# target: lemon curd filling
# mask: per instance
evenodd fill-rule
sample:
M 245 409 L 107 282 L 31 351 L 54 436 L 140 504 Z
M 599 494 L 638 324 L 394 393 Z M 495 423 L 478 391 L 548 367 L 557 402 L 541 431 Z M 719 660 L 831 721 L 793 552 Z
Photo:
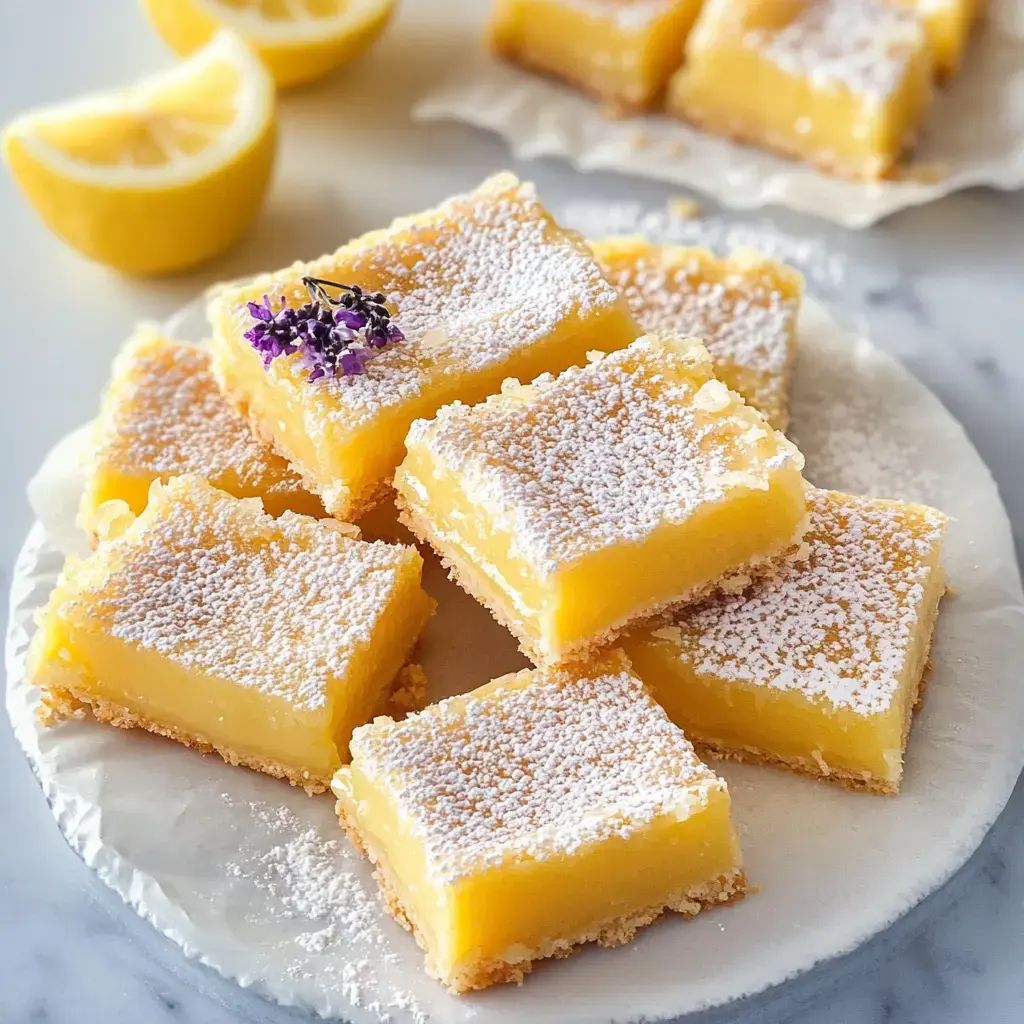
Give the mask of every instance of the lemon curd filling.
M 427 213 L 396 221 L 390 228 L 368 234 L 313 264 L 300 264 L 221 295 L 211 304 L 213 366 L 229 398 L 248 414 L 257 432 L 288 458 L 334 516 L 355 519 L 386 496 L 411 422 L 454 400 L 477 402 L 496 391 L 509 374 L 527 379 L 585 361 L 589 348 L 623 348 L 639 333 L 625 303 L 603 277 L 587 246 L 576 234 L 562 230 L 539 203 L 532 187 L 505 173 Z M 404 339 L 373 354 L 359 372 L 312 381 L 301 351 L 275 359 L 267 366 L 246 336 L 254 324 L 248 302 L 298 306 L 309 301 L 303 279 L 313 277 L 358 287 L 386 298 L 392 321 Z
M 213 377 L 208 353 L 199 347 L 167 339 L 152 325 L 141 325 L 118 354 L 95 428 L 95 449 L 80 512 L 81 525 L 91 534 L 100 533 L 99 512 L 106 501 L 121 500 L 137 515 L 147 506 L 151 484 L 156 480 L 166 481 L 173 476 L 192 474 L 237 497 L 258 497 L 272 516 L 289 510 L 313 516 L 325 515 L 319 499 L 304 487 L 299 476 L 268 446 L 257 440 L 246 422 L 224 400 Z
M 354 728 L 384 709 L 401 669 L 435 605 L 419 585 L 423 561 L 414 548 L 358 541 L 344 524 L 286 513 L 273 520 L 254 499 L 238 500 L 194 477 L 174 477 L 167 485 L 155 484 L 147 507 L 136 519 L 127 513 L 117 525 L 124 531 L 104 540 L 89 559 L 70 559 L 45 610 L 30 655 L 30 677 L 41 689 L 48 719 L 89 711 L 110 724 L 148 729 L 319 792 L 326 788 L 335 769 L 348 758 L 348 741 Z
M 493 5 L 488 38 L 492 51 L 518 63 L 563 78 L 599 98 L 615 109 L 628 110 L 647 107 L 659 99 L 669 78 L 682 61 L 684 42 L 701 7 L 701 0 L 499 0 Z
M 765 416 L 774 428 L 785 431 L 789 417 L 789 383 L 796 352 L 796 328 L 803 292 L 803 276 L 751 249 L 738 249 L 723 259 L 704 249 L 654 244 L 639 236 L 606 239 L 589 243 L 607 278 L 625 296 L 642 331 L 663 336 L 701 338 L 713 359 L 715 375 Z
M 688 41 L 686 60 L 668 88 L 668 109 L 713 131 L 774 148 L 846 177 L 871 179 L 885 177 L 914 142 L 932 97 L 932 59 L 924 28 L 915 14 L 885 0 L 707 0 Z
M 589 365 L 522 386 L 513 381 L 484 404 L 443 408 L 434 420 L 415 423 L 407 441 L 408 453 L 394 480 L 404 523 L 447 561 L 458 581 L 514 633 L 535 663 L 563 661 L 609 641 L 628 623 L 712 590 L 729 577 L 739 585 L 797 542 L 806 520 L 800 453 L 712 375 L 711 360 L 700 342 L 646 338 L 611 356 L 594 355 Z
M 333 783 L 341 819 L 354 842 L 373 860 L 388 908 L 414 935 L 426 953 L 427 970 L 455 993 L 521 979 L 537 959 L 566 954 L 581 942 L 622 943 L 668 908 L 691 916 L 705 907 L 738 899 L 746 889 L 726 785 L 698 760 L 689 743 L 645 690 L 620 653 L 572 671 L 534 670 L 498 679 L 469 694 L 444 701 L 398 724 L 385 717 L 355 732 L 352 763 L 339 771 Z M 556 746 L 565 756 L 549 756 Z
M 667 712 L 699 744 L 725 756 L 777 764 L 849 786 L 889 794 L 898 791 L 912 714 L 920 692 L 933 630 L 945 584 L 939 556 L 946 517 L 930 508 L 898 502 L 864 499 L 827 491 L 812 491 L 807 560 L 786 565 L 777 576 L 757 581 L 742 594 L 717 596 L 698 608 L 682 610 L 668 624 L 634 632 L 623 644 L 637 670 Z

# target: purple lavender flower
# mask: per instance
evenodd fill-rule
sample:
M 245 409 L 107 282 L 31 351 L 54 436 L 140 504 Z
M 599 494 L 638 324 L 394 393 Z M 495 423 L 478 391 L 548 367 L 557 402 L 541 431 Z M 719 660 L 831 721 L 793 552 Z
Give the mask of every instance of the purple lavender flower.
M 298 309 L 286 306 L 286 297 L 281 298 L 282 308 L 275 314 L 269 296 L 264 295 L 262 304 L 254 302 L 247 303 L 249 313 L 257 322 L 244 336 L 263 356 L 265 368 L 278 356 L 301 352 L 300 364 L 309 370 L 309 381 L 315 381 L 326 377 L 355 376 L 364 372 L 366 363 L 379 351 L 405 340 L 405 335 L 392 321 L 383 293 L 366 293 L 358 286 L 348 286 L 322 279 L 307 277 L 303 279 L 311 300 Z M 341 290 L 340 298 L 332 298 L 327 288 Z

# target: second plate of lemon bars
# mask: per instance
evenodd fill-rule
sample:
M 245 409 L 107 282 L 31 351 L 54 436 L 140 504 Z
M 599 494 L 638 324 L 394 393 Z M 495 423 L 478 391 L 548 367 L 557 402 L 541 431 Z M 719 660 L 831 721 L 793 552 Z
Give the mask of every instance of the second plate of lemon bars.
M 587 239 L 558 225 L 531 187 L 503 173 L 473 191 L 350 242 L 331 255 L 214 292 L 194 333 L 142 324 L 118 355 L 96 422 L 59 446 L 30 488 L 39 519 L 19 562 L 7 648 L 10 716 L 69 840 L 107 883 L 190 954 L 278 999 L 354 1020 L 606 1021 L 675 1016 L 750 994 L 853 947 L 903 914 L 964 862 L 1002 806 L 1021 767 L 1024 731 L 1013 653 L 1023 607 L 1007 520 L 987 469 L 942 405 L 894 362 L 844 335 L 807 295 L 799 272 L 750 249 L 720 254 L 632 237 Z

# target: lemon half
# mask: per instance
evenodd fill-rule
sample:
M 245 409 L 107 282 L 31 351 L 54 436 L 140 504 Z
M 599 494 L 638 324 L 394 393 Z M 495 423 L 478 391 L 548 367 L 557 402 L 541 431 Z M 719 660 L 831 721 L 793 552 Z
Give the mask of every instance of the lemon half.
M 276 127 L 274 81 L 243 41 L 225 31 L 176 68 L 110 93 L 87 97 L 25 114 L 10 124 L 3 134 L 3 154 L 20 186 L 49 227 L 86 256 L 129 273 L 147 275 L 178 271 L 215 255 L 235 240 L 259 210 L 274 164 Z
M 206 43 L 221 27 L 239 34 L 260 55 L 279 86 L 286 87 L 303 84 L 321 77 L 342 63 L 357 56 L 371 44 L 384 29 L 394 9 L 395 0 L 142 0 L 144 8 L 160 35 L 179 53 L 187 54 Z

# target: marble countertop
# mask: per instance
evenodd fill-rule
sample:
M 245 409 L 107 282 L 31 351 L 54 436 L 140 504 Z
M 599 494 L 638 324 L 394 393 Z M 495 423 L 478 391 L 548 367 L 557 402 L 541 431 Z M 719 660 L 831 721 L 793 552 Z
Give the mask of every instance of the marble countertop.
M 660 209 L 672 189 L 606 175 L 581 175 L 553 163 L 515 164 L 498 141 L 459 126 L 411 126 L 406 114 L 419 85 L 445 55 L 422 12 L 411 11 L 404 27 L 417 46 L 398 54 L 399 41 L 386 42 L 373 66 L 364 63 L 316 89 L 284 100 L 281 170 L 267 209 L 244 243 L 198 274 L 163 281 L 130 282 L 80 260 L 45 233 L 4 175 L 0 179 L 0 270 L 8 328 L 0 359 L 0 482 L 5 513 L 0 519 L 0 576 L 5 602 L 13 559 L 31 521 L 23 486 L 53 440 L 91 416 L 113 352 L 138 317 L 164 317 L 210 282 L 318 253 L 397 214 L 423 207 L 505 166 L 537 181 L 545 200 L 557 207 L 579 200 L 637 201 Z M 1020 336 L 1024 249 L 1024 197 L 974 192 L 898 216 L 867 233 L 855 234 L 789 213 L 733 216 L 736 221 L 766 221 L 791 234 L 815 239 L 847 262 L 842 281 L 822 294 L 846 320 L 898 357 L 938 394 L 960 420 L 992 469 L 1014 522 L 1018 556 L 1024 548 L 1024 479 L 1019 468 L 1024 426 L 1024 349 Z M 0 723 L 0 926 L 0 1021 L 4 1024 L 228 1024 L 280 1024 L 310 1019 L 269 1004 L 192 962 L 120 903 L 67 849 L 7 726 Z M 751 1002 L 699 1018 L 699 1024 L 1005 1024 L 1024 1021 L 1024 783 L 976 855 L 946 887 L 864 948 Z M 131 77 L 167 59 L 130 0 L 53 0 L 0 13 L 0 121 L 26 106 Z M 340 166 L 315 159 L 326 132 L 346 140 L 351 158 Z M 401 58 L 404 76 L 379 90 L 366 77 Z

